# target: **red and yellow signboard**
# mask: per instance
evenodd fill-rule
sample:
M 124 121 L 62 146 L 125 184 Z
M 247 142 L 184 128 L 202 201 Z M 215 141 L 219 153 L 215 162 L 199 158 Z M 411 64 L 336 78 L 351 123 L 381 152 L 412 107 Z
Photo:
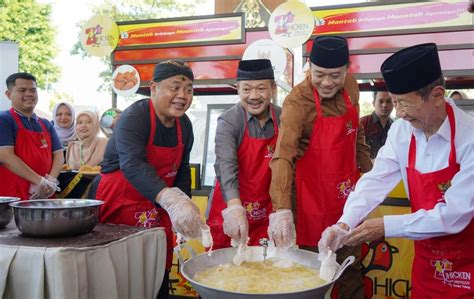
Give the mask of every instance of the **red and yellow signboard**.
M 154 22 L 139 23 L 133 22 L 123 22 L 119 23 L 120 39 L 118 44 L 119 48 L 147 46 L 153 45 L 155 48 L 160 46 L 167 47 L 180 45 L 185 46 L 200 43 L 212 44 L 222 42 L 228 43 L 237 42 L 243 42 L 245 39 L 243 14 L 235 14 L 218 18 L 210 18 L 162 20 Z
M 314 10 L 315 24 L 313 35 L 324 34 L 364 33 L 384 31 L 411 30 L 420 30 L 432 28 L 443 28 L 459 26 L 472 26 L 474 22 L 472 15 L 467 10 L 467 0 L 445 0 L 441 2 L 416 2 L 410 3 L 343 8 Z

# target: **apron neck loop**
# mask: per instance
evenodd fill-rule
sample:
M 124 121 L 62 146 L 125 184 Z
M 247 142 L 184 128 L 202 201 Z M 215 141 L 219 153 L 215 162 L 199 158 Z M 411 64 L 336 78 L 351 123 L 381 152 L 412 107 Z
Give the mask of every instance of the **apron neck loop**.
M 453 165 L 456 164 L 456 160 L 455 139 L 455 119 L 453 109 L 451 105 L 446 101 L 446 110 L 449 124 L 450 128 L 450 146 L 449 165 Z M 408 167 L 413 168 L 414 170 L 416 163 L 416 139 L 413 133 L 412 134 L 409 147 L 408 160 Z
M 152 100 L 151 101 L 151 97 L 149 100 L 150 119 L 151 129 L 150 127 L 150 132 L 148 140 L 148 145 L 152 145 L 154 141 L 156 130 L 156 115 Z M 183 144 L 182 137 L 182 131 L 180 122 L 177 117 L 176 119 L 175 117 L 176 128 L 178 137 L 178 143 L 179 145 Z

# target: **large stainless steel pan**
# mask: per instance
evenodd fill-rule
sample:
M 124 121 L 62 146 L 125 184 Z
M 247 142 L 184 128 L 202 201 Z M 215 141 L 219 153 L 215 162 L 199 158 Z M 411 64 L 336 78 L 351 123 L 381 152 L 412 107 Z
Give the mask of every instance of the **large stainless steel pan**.
M 241 299 L 246 298 L 256 299 L 257 298 L 287 299 L 292 298 L 298 299 L 313 298 L 323 298 L 326 293 L 330 290 L 334 283 L 341 275 L 346 268 L 354 262 L 355 258 L 351 256 L 345 259 L 333 280 L 321 286 L 299 292 L 285 293 L 261 294 L 249 294 L 226 291 L 209 287 L 200 283 L 196 282 L 193 278 L 196 274 L 210 267 L 225 264 L 231 263 L 236 253 L 236 248 L 227 248 L 214 251 L 211 256 L 205 253 L 195 256 L 182 263 L 181 270 L 183 275 L 191 284 L 203 299 L 237 298 Z M 318 254 L 308 251 L 297 249 L 290 249 L 285 254 L 278 252 L 278 257 L 286 258 L 311 268 L 320 269 L 320 263 L 318 260 Z M 251 261 L 262 261 L 264 248 L 256 246 L 254 247 L 249 247 L 251 252 Z M 275 247 L 269 247 L 267 258 L 273 257 L 277 255 Z

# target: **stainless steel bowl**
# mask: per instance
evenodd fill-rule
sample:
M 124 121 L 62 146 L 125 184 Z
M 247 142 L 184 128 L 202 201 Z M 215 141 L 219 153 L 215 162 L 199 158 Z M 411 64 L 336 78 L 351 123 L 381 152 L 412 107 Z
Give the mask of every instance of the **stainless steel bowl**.
M 20 200 L 20 198 L 14 197 L 1 197 L 0 195 L 0 229 L 4 228 L 11 220 L 13 216 L 13 212 L 11 207 L 9 205 L 10 203 L 15 202 Z
M 30 236 L 41 237 L 51 237 L 70 236 L 88 233 L 95 227 L 98 222 L 98 216 L 99 208 L 104 202 L 99 200 L 79 199 L 50 199 L 46 200 L 33 200 L 16 202 L 9 204 L 13 208 L 15 221 L 16 225 L 22 234 Z

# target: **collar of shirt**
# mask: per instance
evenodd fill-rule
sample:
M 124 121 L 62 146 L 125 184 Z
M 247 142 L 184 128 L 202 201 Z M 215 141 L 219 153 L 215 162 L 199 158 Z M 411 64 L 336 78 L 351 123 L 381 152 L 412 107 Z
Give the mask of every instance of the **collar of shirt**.
M 268 121 L 272 120 L 273 122 L 273 116 L 271 112 L 270 114 L 270 104 L 266 112 L 267 114 L 268 119 L 265 121 L 265 125 Z M 248 123 L 253 120 L 258 121 L 258 119 L 256 119 L 253 115 L 246 111 L 247 117 L 247 123 Z
M 381 125 L 380 119 L 376 113 L 375 114 L 375 110 L 372 114 L 372 123 L 377 124 L 375 123 L 380 123 Z M 387 125 L 390 125 L 393 121 L 391 117 L 389 117 L 387 123 Z
M 14 111 L 14 112 L 20 116 L 20 117 L 28 119 L 32 119 L 36 121 L 38 121 L 38 118 L 36 114 L 34 112 L 31 117 L 28 117 L 24 115 L 24 114 L 19 111 L 18 112 L 15 108 Z
M 375 124 L 379 123 L 380 121 L 380 120 L 376 113 L 375 114 L 375 110 L 372 114 L 372 123 Z
M 436 134 L 440 135 L 443 138 L 447 141 L 449 142 L 451 133 L 450 130 L 450 126 L 448 117 L 446 116 L 445 120 L 444 121 L 438 130 Z
M 438 136 L 444 139 L 448 142 L 450 142 L 450 127 L 448 118 L 447 115 L 444 121 L 436 133 L 430 137 L 430 139 L 436 137 L 434 136 Z M 413 132 L 417 140 L 426 140 L 426 137 L 423 130 L 421 129 L 414 129 Z

